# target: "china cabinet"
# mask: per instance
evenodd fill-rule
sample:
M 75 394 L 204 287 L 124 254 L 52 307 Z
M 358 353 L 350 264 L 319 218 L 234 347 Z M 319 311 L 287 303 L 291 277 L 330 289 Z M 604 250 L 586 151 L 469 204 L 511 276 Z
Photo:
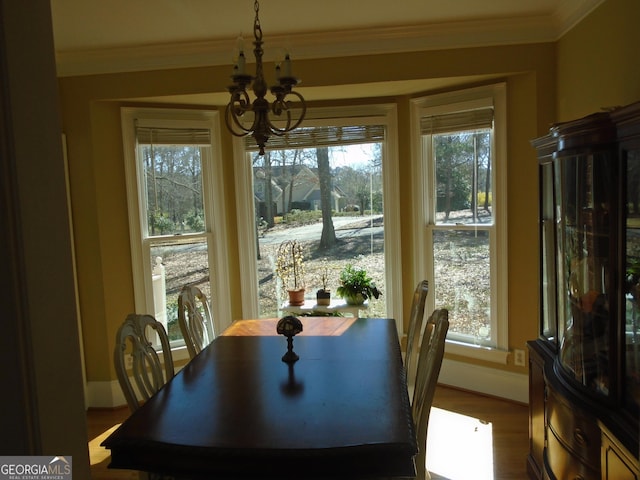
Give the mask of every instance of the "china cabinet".
M 538 153 L 540 190 L 540 286 L 541 311 L 539 338 L 529 342 L 530 450 L 527 471 L 533 479 L 640 479 L 638 440 L 640 397 L 640 166 L 640 107 L 639 103 L 596 113 L 575 121 L 554 125 L 546 136 L 531 141 Z

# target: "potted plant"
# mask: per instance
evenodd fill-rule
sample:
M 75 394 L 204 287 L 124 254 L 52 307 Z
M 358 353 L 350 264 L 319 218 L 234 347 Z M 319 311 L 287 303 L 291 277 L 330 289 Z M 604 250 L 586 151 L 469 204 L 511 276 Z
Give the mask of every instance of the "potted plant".
M 337 289 L 337 295 L 345 299 L 347 304 L 355 305 L 359 305 L 369 298 L 373 298 L 377 299 L 382 293 L 376 286 L 372 279 L 367 273 L 365 269 L 355 267 L 351 264 L 347 264 L 340 273 L 340 285 Z
M 317 301 L 317 305 L 322 306 L 326 306 L 330 305 L 331 295 L 331 291 L 327 288 L 328 280 L 328 270 L 326 265 L 323 265 L 322 268 L 321 278 L 322 282 L 322 288 L 317 290 L 316 295 Z
M 296 240 L 289 240 L 281 243 L 277 251 L 275 272 L 282 282 L 283 288 L 288 291 L 289 299 L 289 304 L 293 306 L 299 306 L 304 304 L 304 296 L 305 292 L 304 281 L 304 259 L 302 247 Z

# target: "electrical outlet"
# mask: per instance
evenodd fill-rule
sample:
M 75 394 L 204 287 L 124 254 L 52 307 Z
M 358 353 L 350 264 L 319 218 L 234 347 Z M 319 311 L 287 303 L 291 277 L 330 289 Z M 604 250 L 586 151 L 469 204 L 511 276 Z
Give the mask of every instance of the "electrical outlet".
M 517 366 L 525 366 L 525 351 L 521 349 L 515 349 L 514 352 L 514 364 Z
M 125 368 L 130 369 L 132 368 L 133 362 L 133 358 L 131 354 L 126 354 L 125 357 L 125 364 L 126 362 Z

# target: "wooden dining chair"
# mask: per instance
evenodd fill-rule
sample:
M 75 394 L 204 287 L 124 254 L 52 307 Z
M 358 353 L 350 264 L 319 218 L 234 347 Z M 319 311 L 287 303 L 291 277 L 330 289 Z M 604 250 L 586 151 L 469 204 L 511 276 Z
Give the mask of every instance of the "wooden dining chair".
M 116 337 L 116 343 L 114 351 L 114 360 L 117 377 L 131 412 L 137 411 L 141 402 L 147 400 L 165 384 L 168 380 L 174 376 L 174 366 L 168 337 L 164 326 L 151 315 L 130 314 L 119 328 Z M 162 350 L 162 361 L 148 337 L 154 332 L 158 336 Z M 127 355 L 131 355 L 132 360 L 131 367 L 133 383 L 127 371 Z
M 178 298 L 178 319 L 180 328 L 191 359 L 194 357 L 207 345 L 214 339 L 214 331 L 210 309 L 207 297 L 198 287 L 186 285 L 182 289 Z
M 448 309 L 436 309 L 428 319 L 423 335 L 417 367 L 416 382 L 412 402 L 412 414 L 415 426 L 419 452 L 416 459 L 417 480 L 429 480 L 431 476 L 426 466 L 426 456 L 427 434 L 430 412 L 443 359 L 446 336 L 449 328 Z
M 422 280 L 417 285 L 413 295 L 408 329 L 405 358 L 405 369 L 407 376 L 407 383 L 412 389 L 415 384 L 415 378 L 421 333 L 424 317 L 425 305 L 429 287 L 427 280 Z

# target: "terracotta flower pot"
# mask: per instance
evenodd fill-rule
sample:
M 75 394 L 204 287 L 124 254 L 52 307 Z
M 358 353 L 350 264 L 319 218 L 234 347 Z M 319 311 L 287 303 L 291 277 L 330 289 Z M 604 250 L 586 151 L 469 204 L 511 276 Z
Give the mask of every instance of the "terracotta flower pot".
M 303 288 L 299 288 L 301 289 L 293 290 L 288 290 L 289 300 L 289 305 L 294 306 L 299 306 L 303 305 L 305 300 L 304 299 L 305 289 Z

